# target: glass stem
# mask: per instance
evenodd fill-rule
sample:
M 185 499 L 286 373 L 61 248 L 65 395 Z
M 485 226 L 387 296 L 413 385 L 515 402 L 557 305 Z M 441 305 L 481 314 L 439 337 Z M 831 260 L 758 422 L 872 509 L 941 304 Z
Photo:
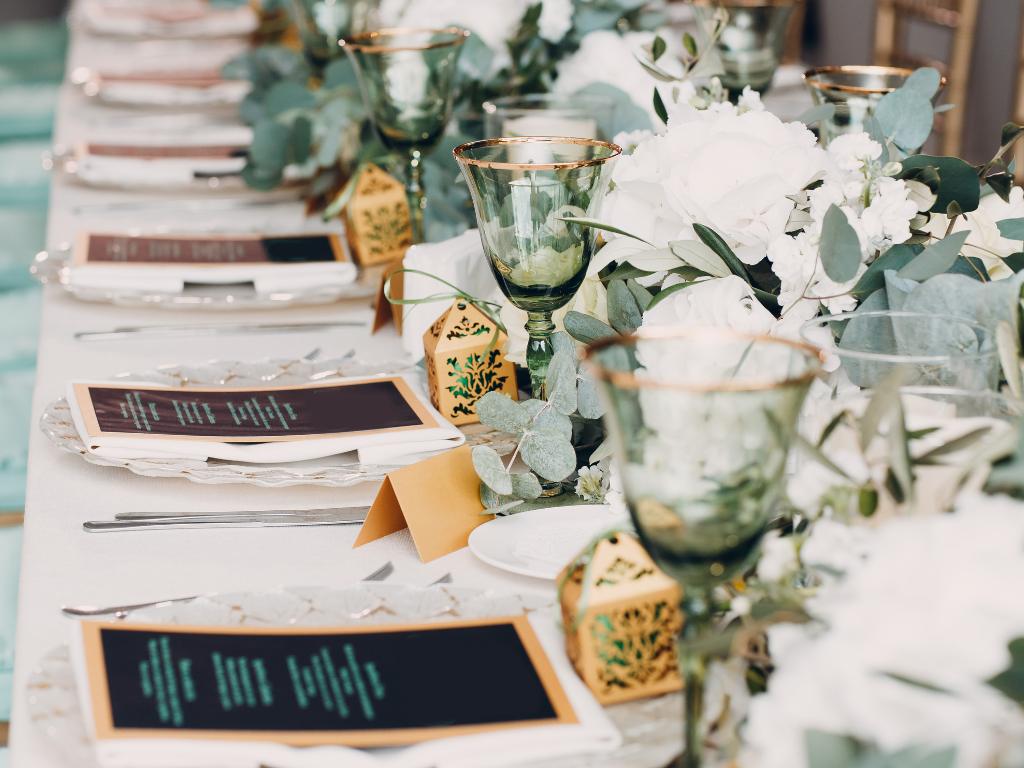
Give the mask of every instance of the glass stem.
M 551 335 L 555 329 L 550 310 L 538 312 L 528 312 L 528 318 L 525 326 L 529 336 L 526 353 L 526 359 L 531 381 L 531 392 L 534 399 L 547 400 L 546 377 L 549 363 L 553 354 L 553 346 L 551 342 Z M 541 480 L 542 497 L 548 498 L 560 495 L 564 490 L 560 482 Z
M 681 768 L 701 768 L 703 759 L 703 740 L 704 688 L 707 663 L 706 654 L 692 650 L 694 643 L 706 638 L 710 623 L 710 594 L 687 586 L 682 603 L 684 622 L 679 649 L 679 662 L 684 684 L 684 748 L 680 764 Z
M 424 213 L 426 205 L 426 196 L 422 181 L 422 152 L 417 149 L 411 149 L 409 153 L 409 158 L 406 190 L 409 201 L 412 237 L 414 243 L 420 243 L 424 241 Z
M 526 354 L 527 365 L 530 375 L 532 396 L 536 399 L 545 400 L 547 396 L 545 384 L 548 366 L 553 353 L 553 347 L 551 341 L 551 335 L 555 329 L 551 312 L 547 311 L 527 312 L 528 317 L 525 327 L 529 336 Z

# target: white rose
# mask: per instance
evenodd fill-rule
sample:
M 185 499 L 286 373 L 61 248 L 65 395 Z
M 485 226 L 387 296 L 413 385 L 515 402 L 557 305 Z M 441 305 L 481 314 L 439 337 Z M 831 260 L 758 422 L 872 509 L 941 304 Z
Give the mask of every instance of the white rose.
M 756 298 L 750 286 L 734 274 L 726 277 L 709 279 L 698 282 L 671 295 L 646 312 L 643 319 L 643 328 L 668 325 L 679 327 L 707 326 L 729 328 L 740 332 L 762 334 L 768 333 L 775 324 L 775 318 Z M 667 288 L 679 281 L 670 278 L 664 284 Z
M 769 243 L 783 234 L 794 204 L 788 197 L 800 192 L 825 169 L 826 156 L 806 127 L 797 123 L 784 123 L 767 111 L 750 111 L 738 114 L 733 109 L 692 111 L 689 117 L 672 118 L 665 133 L 642 142 L 632 154 L 620 159 L 612 176 L 616 186 L 608 196 L 602 218 L 614 225 L 643 236 L 658 247 L 673 239 L 693 239 L 692 225 L 697 222 L 710 227 L 723 237 L 745 263 L 755 264 L 764 258 Z

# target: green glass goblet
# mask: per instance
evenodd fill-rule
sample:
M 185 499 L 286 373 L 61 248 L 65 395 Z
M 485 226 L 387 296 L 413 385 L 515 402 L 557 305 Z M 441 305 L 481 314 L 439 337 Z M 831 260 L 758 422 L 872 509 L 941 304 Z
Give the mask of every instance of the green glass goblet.
M 383 143 L 389 150 L 405 155 L 408 162 L 406 186 L 410 202 L 414 242 L 423 240 L 423 217 L 427 199 L 422 182 L 422 156 L 436 145 L 450 120 L 454 97 L 458 58 L 463 44 L 470 34 L 467 30 L 450 27 L 442 29 L 382 29 L 340 40 L 339 45 L 350 56 L 358 75 L 367 109 Z
M 362 32 L 371 27 L 378 0 L 291 0 L 291 10 L 302 43 L 304 55 L 318 77 L 326 65 L 341 54 L 336 42 L 341 38 Z
M 702 765 L 702 705 L 706 658 L 701 649 L 711 632 L 711 599 L 714 588 L 745 573 L 758 559 L 761 540 L 784 492 L 785 468 L 800 409 L 812 380 L 821 372 L 821 353 L 816 348 L 796 342 L 711 328 L 660 328 L 596 342 L 588 348 L 586 358 L 598 381 L 606 406 L 605 424 L 611 436 L 627 504 L 640 539 L 659 566 L 682 586 L 684 623 L 680 644 L 680 663 L 685 689 L 685 747 L 679 766 L 697 768 Z
M 746 86 L 763 93 L 769 88 L 782 56 L 789 19 L 798 0 L 691 0 L 698 25 L 698 33 L 705 45 L 709 43 L 709 30 L 713 27 L 715 14 L 723 8 L 729 16 L 714 44 L 724 69 L 720 78 L 734 102 Z
M 596 231 L 571 220 L 595 216 L 607 185 L 606 169 L 622 150 L 614 144 L 594 139 L 542 137 L 492 138 L 455 147 L 454 155 L 469 185 L 485 254 L 498 285 L 512 304 L 528 313 L 526 328 L 530 337 L 526 355 L 534 398 L 546 400 L 545 383 L 547 369 L 552 353 L 553 312 L 569 303 L 580 288 L 595 248 Z

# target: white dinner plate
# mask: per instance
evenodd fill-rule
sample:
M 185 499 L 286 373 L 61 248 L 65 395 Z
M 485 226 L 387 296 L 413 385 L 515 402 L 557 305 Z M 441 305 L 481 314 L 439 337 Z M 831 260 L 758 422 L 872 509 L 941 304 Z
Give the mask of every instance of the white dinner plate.
M 497 568 L 518 574 L 543 579 L 554 580 L 559 573 L 595 536 L 608 529 L 628 524 L 627 518 L 620 512 L 607 505 L 586 504 L 538 509 L 496 518 L 476 528 L 469 536 L 469 548 L 478 559 Z

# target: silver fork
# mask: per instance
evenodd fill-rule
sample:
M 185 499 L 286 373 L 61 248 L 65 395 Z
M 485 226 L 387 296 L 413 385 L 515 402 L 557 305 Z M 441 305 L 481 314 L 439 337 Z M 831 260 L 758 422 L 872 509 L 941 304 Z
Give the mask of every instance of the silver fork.
M 75 606 L 62 606 L 60 610 L 63 615 L 72 618 L 88 618 L 111 615 L 115 620 L 123 620 L 133 611 L 142 609 L 192 601 L 202 596 L 197 594 L 188 596 L 140 603 L 115 606 L 99 607 L 85 605 Z M 389 561 L 363 578 L 363 582 L 380 582 L 389 578 L 394 571 L 393 563 Z

